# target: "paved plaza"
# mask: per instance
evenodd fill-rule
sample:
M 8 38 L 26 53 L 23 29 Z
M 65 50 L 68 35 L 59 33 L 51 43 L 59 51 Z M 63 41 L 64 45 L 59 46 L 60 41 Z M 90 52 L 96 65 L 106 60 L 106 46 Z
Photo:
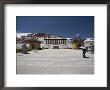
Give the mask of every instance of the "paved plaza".
M 31 54 L 27 54 L 17 53 L 17 74 L 94 74 L 94 54 L 92 54 L 89 52 L 86 53 L 86 56 L 89 58 L 83 58 L 82 55 L 82 50 L 66 49 L 46 49 L 42 50 L 38 50 L 28 51 L 30 52 L 27 52 Z

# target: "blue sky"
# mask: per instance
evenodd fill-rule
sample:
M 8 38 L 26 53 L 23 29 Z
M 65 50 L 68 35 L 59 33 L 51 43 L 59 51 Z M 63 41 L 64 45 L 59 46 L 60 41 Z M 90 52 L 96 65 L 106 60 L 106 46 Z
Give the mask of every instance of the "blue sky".
M 61 36 L 72 38 L 77 34 L 78 34 L 83 38 L 94 38 L 94 16 L 17 16 L 16 19 L 16 31 L 19 32 L 24 32 L 39 33 L 39 32 L 42 33 L 46 33 L 58 35 L 63 35 Z

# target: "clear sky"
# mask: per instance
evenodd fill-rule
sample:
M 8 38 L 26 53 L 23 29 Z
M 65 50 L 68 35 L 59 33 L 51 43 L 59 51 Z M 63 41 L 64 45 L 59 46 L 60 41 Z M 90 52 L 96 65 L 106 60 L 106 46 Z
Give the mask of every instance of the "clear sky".
M 58 35 L 61 35 L 65 37 L 72 38 L 77 34 L 78 34 L 83 38 L 94 38 L 94 16 L 17 16 L 16 19 L 16 31 L 19 32 L 40 33 L 46 33 Z

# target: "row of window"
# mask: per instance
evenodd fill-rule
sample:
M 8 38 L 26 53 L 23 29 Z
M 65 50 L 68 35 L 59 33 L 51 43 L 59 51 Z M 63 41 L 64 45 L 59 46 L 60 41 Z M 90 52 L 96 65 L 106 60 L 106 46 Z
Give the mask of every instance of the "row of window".
M 45 40 L 46 42 L 46 44 L 66 44 L 66 40 Z

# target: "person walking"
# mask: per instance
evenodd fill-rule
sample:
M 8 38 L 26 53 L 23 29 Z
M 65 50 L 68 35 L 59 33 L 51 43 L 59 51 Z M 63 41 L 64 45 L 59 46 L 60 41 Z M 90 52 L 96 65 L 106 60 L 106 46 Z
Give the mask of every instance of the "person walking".
M 27 54 L 27 48 L 26 43 L 23 43 L 22 48 L 22 52 L 23 54 Z
M 83 58 L 86 58 L 85 53 L 87 52 L 87 48 L 83 48 L 82 50 L 83 52 L 82 56 L 83 54 Z

